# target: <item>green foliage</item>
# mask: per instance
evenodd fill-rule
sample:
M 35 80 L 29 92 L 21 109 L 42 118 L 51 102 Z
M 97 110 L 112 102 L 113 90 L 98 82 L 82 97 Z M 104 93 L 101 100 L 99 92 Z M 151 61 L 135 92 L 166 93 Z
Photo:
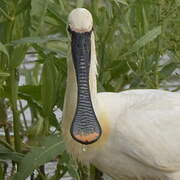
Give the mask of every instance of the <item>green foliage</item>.
M 93 0 L 89 1 L 78 0 L 74 1 L 68 0 L 1 0 L 0 3 L 0 107 L 0 130 L 4 132 L 3 139 L 0 143 L 0 163 L 0 178 L 7 174 L 6 167 L 3 160 L 12 160 L 13 167 L 18 166 L 18 170 L 10 173 L 15 173 L 15 179 L 24 179 L 32 174 L 35 169 L 39 172 L 37 179 L 47 179 L 47 174 L 42 172 L 39 167 L 52 160 L 57 161 L 57 166 L 54 174 L 50 179 L 54 180 L 62 178 L 67 171 L 74 179 L 84 179 L 87 175 L 87 169 L 74 162 L 68 154 L 64 151 L 64 147 L 61 141 L 61 127 L 58 119 L 55 114 L 57 109 L 62 110 L 64 98 L 66 82 L 66 61 L 68 45 L 67 30 L 67 17 L 70 11 L 77 7 L 84 7 L 91 11 L 94 21 L 94 29 L 96 40 L 96 47 L 99 66 L 98 67 L 98 91 L 110 91 L 117 92 L 128 89 L 141 88 L 161 88 L 176 91 L 180 89 L 179 75 L 180 63 L 180 0 L 164 0 L 160 1 L 150 0 Z M 13 122 L 9 122 L 6 109 L 13 116 Z M 18 84 L 22 77 L 24 78 L 24 83 Z M 41 143 L 36 138 L 44 138 Z M 25 138 L 29 139 L 25 142 L 21 140 Z M 29 110 L 29 116 L 26 115 Z
M 0 51 L 3 52 L 9 59 L 9 54 L 5 46 L 0 42 Z
M 58 137 L 53 136 L 49 136 L 41 139 L 41 142 L 39 147 L 34 147 L 31 152 L 27 153 L 21 161 L 20 164 L 19 168 L 19 172 L 15 175 L 14 180 L 23 180 L 29 176 L 31 173 L 32 175 L 33 170 L 38 168 L 41 165 L 55 158 L 59 155 L 62 155 L 64 151 L 64 146 L 62 140 Z
M 7 147 L 0 145 L 0 159 L 3 160 L 12 160 L 16 162 L 21 162 L 19 161 L 23 158 L 23 154 L 15 152 L 10 149 L 7 148 Z
M 131 49 L 123 56 L 127 55 L 132 54 L 130 53 L 136 52 L 141 48 L 143 47 L 151 41 L 153 41 L 157 36 L 161 34 L 161 26 L 157 26 L 159 27 L 156 27 L 152 30 L 147 32 L 144 36 L 140 37 L 132 46 Z
M 31 9 L 30 13 L 31 21 L 32 34 L 36 34 L 39 35 L 43 33 L 43 29 L 45 18 L 46 13 L 48 6 L 48 2 L 50 1 L 46 0 L 43 1 L 39 0 L 31 0 Z

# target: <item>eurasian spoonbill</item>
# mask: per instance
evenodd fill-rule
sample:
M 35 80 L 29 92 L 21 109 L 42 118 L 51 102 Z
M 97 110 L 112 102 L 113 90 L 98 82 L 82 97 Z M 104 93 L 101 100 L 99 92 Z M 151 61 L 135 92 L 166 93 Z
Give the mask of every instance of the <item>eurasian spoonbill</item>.
M 68 67 L 67 86 L 64 105 L 63 116 L 63 131 L 68 151 L 76 158 L 86 164 L 91 163 L 104 172 L 118 180 L 131 180 L 135 179 L 142 180 L 180 180 L 180 93 L 170 92 L 159 90 L 130 90 L 118 93 L 97 93 L 96 74 L 97 76 L 97 64 L 94 35 L 93 30 L 93 20 L 90 12 L 83 8 L 76 8 L 70 14 L 68 20 L 68 27 L 70 39 L 69 57 L 67 61 Z

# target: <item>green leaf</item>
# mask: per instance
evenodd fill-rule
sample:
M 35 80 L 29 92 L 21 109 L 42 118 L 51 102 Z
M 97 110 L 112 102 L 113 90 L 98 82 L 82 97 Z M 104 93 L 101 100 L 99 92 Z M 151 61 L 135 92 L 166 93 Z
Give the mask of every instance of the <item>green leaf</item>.
M 24 155 L 23 154 L 11 151 L 10 149 L 0 144 L 0 159 L 5 160 L 12 160 L 18 162 L 22 159 Z
M 108 14 L 109 17 L 112 18 L 113 18 L 113 7 L 112 3 L 111 3 L 108 1 L 104 1 L 104 2 L 106 6 L 106 10 Z
M 160 77 L 161 79 L 165 79 L 169 77 L 177 67 L 176 63 L 170 63 L 166 65 L 165 65 L 160 72 Z
M 136 52 L 141 48 L 145 46 L 147 44 L 152 41 L 156 38 L 157 38 L 157 36 L 161 34 L 161 26 L 159 26 L 154 28 L 150 31 L 149 31 L 143 36 L 134 43 L 128 52 L 123 55 L 123 56 L 128 55 L 132 53 Z
M 44 119 L 42 117 L 38 116 L 38 118 L 36 122 L 28 129 L 28 134 L 27 132 L 28 136 L 29 137 L 31 138 L 41 136 L 43 132 L 44 123 Z
M 66 20 L 67 16 L 66 17 L 67 13 L 68 12 L 61 10 L 63 11 L 59 11 L 60 6 L 59 8 L 56 3 L 53 3 L 49 2 L 48 9 L 48 14 L 49 20 L 47 17 L 46 20 L 48 23 L 48 20 L 51 25 L 53 23 L 51 23 L 53 20 L 56 25 L 53 27 L 56 27 L 57 31 L 65 36 L 67 35 L 66 27 L 67 19 Z
M 19 93 L 21 94 L 22 93 L 27 95 L 33 99 L 37 101 L 39 101 L 41 98 L 41 86 L 39 85 L 40 86 L 34 85 L 26 85 L 22 86 L 19 86 Z
M 23 45 L 15 47 L 14 48 L 11 55 L 10 62 L 10 66 L 11 68 L 15 68 L 21 64 L 24 59 L 25 55 L 26 55 L 27 47 L 26 45 Z
M 42 96 L 42 100 L 44 111 L 46 115 L 47 116 L 48 116 L 50 112 L 51 112 L 55 101 L 56 89 L 56 82 L 57 76 L 58 74 L 57 69 L 52 58 L 49 58 L 49 60 L 46 60 L 44 66 L 43 65 L 42 78 L 42 90 L 41 88 Z
M 120 3 L 124 5 L 128 6 L 128 2 L 127 4 L 126 0 L 113 0 L 117 3 Z
M 31 7 L 31 0 L 23 0 L 23 1 L 19 3 L 17 7 L 16 14 L 17 15 L 25 11 Z
M 180 6 L 180 0 L 176 0 L 177 6 Z
M 31 11 L 30 13 L 31 17 L 32 31 L 33 29 L 32 34 L 36 35 L 34 34 L 41 34 L 44 29 L 43 28 L 44 23 L 45 19 L 46 12 L 48 7 L 48 4 L 49 0 L 31 0 Z
M 119 61 L 121 60 L 115 60 L 117 61 L 113 61 L 110 66 L 111 67 L 107 69 L 111 72 L 111 77 L 114 78 L 119 78 L 120 76 L 121 75 L 128 72 L 129 70 L 129 68 L 127 62 L 123 60 Z
M 48 51 L 52 52 L 57 53 L 58 56 L 61 57 L 66 57 L 67 56 L 67 52 L 68 48 L 67 44 L 64 42 L 55 41 L 51 41 L 51 42 L 46 43 L 46 47 Z
M 0 77 L 9 77 L 10 74 L 6 72 L 0 72 Z
M 5 46 L 6 45 L 3 45 L 0 41 L 0 52 L 3 52 L 9 59 L 9 54 Z
M 78 172 L 78 168 L 70 164 L 69 163 L 68 170 L 69 174 L 74 178 L 78 180 L 80 180 L 80 178 Z
M 15 175 L 14 180 L 23 180 L 27 178 L 28 176 L 32 174 L 33 170 L 38 168 L 40 166 L 49 161 L 54 159 L 55 158 L 59 155 L 63 153 L 65 149 L 61 138 L 59 137 L 53 136 L 49 136 L 44 138 L 40 141 L 42 142 L 40 147 L 34 147 L 31 152 L 27 153 L 20 163 L 19 170 L 17 174 Z
M 27 44 L 40 43 L 45 43 L 51 41 L 60 41 L 65 42 L 66 40 L 65 38 L 57 36 L 43 36 L 41 37 L 38 36 L 34 37 L 27 37 L 17 40 L 13 41 L 7 45 L 23 45 Z

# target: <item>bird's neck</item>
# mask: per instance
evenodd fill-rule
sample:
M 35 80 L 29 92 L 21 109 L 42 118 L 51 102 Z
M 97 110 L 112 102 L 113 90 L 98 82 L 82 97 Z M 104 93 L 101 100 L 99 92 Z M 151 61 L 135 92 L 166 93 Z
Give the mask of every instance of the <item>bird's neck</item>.
M 71 125 L 75 112 L 76 109 L 78 92 L 76 76 L 74 65 L 73 63 L 71 51 L 69 51 L 69 57 L 70 57 L 67 61 L 67 66 L 68 70 L 67 75 L 67 82 L 65 98 L 64 104 L 63 115 L 64 116 L 63 121 L 63 126 L 64 132 L 66 135 L 69 134 L 70 125 Z M 95 47 L 95 44 L 94 35 L 92 31 L 91 40 L 91 57 L 89 75 L 89 87 L 91 99 L 92 104 L 95 111 L 97 110 L 97 82 L 96 78 L 97 74 L 97 63 Z

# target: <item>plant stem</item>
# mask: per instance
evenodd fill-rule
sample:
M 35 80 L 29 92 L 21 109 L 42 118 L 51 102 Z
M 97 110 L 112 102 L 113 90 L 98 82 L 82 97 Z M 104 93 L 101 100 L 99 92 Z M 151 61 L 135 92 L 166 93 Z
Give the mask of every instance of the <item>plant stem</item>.
M 23 108 L 23 106 L 21 100 L 19 100 L 19 103 L 22 114 L 23 119 L 25 128 L 26 128 L 27 131 L 28 127 L 25 114 Z
M 6 16 L 7 20 L 12 20 L 12 16 L 11 18 L 0 6 L 0 10 L 1 12 L 4 16 L 5 18 Z
M 13 114 L 13 119 L 14 135 L 15 149 L 17 152 L 21 152 L 21 145 L 20 128 L 20 124 L 19 115 L 17 107 L 17 101 L 18 89 L 18 85 L 16 75 L 16 69 L 11 69 L 10 74 L 11 74 L 10 79 L 11 99 L 11 107 Z
M 0 122 L 2 122 L 4 127 L 5 137 L 8 144 L 10 145 L 11 143 L 10 139 L 9 126 L 7 122 L 7 117 L 5 103 L 3 99 L 0 99 Z
M 0 162 L 0 179 L 4 179 L 3 173 L 4 175 L 2 164 Z

